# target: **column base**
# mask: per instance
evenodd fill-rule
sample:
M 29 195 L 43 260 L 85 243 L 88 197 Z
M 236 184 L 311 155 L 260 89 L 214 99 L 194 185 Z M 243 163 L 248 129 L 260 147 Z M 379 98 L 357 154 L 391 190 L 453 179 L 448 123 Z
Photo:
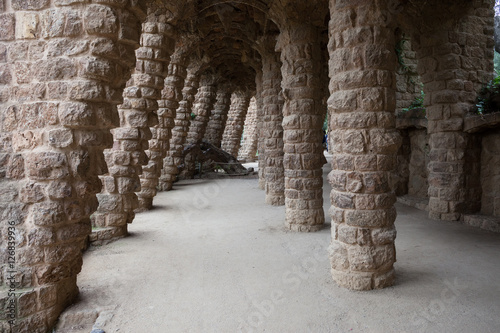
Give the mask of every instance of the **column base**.
M 138 197 L 139 202 L 139 206 L 133 211 L 136 213 L 144 212 L 149 210 L 152 209 L 153 205 L 153 198 L 143 197 Z
M 394 269 L 384 272 L 362 272 L 342 271 L 331 269 L 332 278 L 339 286 L 347 289 L 360 291 L 364 291 L 376 289 L 380 289 L 392 286 L 395 280 L 395 273 Z
M 324 227 L 324 222 L 325 222 L 323 209 L 307 210 L 297 210 L 287 209 L 285 215 L 285 225 L 288 229 L 292 231 L 303 232 L 314 232 L 320 230 Z
M 276 206 L 283 206 L 285 203 L 285 196 L 266 195 L 265 202 L 266 204 Z

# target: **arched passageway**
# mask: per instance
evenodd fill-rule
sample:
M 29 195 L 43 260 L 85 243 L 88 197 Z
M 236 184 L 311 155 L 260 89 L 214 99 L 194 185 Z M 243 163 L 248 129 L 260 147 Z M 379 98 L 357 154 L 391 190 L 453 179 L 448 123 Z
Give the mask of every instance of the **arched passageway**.
M 152 209 L 157 192 L 170 190 L 177 179 L 190 177 L 197 169 L 197 159 L 183 150 L 206 140 L 237 156 L 250 98 L 255 97 L 259 175 L 262 200 L 271 206 L 284 206 L 281 221 L 290 231 L 311 232 L 325 230 L 325 222 L 331 221 L 330 267 L 336 284 L 356 291 L 383 288 L 394 284 L 396 193 L 412 185 L 412 173 L 404 169 L 395 177 L 398 161 L 412 156 L 402 150 L 401 128 L 396 111 L 416 94 L 415 85 L 401 84 L 405 79 L 422 84 L 427 118 L 409 124 L 426 128 L 426 180 L 429 217 L 445 221 L 468 221 L 479 211 L 490 214 L 482 223 L 499 230 L 497 202 L 500 196 L 494 185 L 498 183 L 497 153 L 482 144 L 499 141 L 497 117 L 466 117 L 473 110 L 478 91 L 493 77 L 493 1 L 353 1 L 333 0 L 304 1 L 224 0 L 156 1 L 0 1 L 0 204 L 2 251 L 1 275 L 2 303 L 12 305 L 0 327 L 29 332 L 50 330 L 62 310 L 75 299 L 78 292 L 76 280 L 82 264 L 82 253 L 91 241 L 98 245 L 127 236 L 136 212 Z M 326 115 L 332 170 L 327 178 L 332 190 L 324 194 L 322 128 Z M 406 38 L 412 43 L 403 55 L 400 41 Z M 412 71 L 402 71 L 405 59 L 412 59 Z

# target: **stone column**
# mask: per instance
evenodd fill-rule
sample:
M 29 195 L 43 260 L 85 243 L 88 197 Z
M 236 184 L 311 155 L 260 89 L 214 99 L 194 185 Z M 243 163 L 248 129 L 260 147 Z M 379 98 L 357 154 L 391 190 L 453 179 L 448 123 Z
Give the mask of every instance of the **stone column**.
M 162 176 L 160 179 L 160 188 L 165 191 L 170 190 L 179 172 L 178 168 L 183 162 L 182 154 L 188 133 L 191 121 L 191 115 L 193 103 L 198 89 L 199 81 L 198 68 L 190 66 L 187 70 L 187 75 L 182 93 L 183 97 L 176 112 L 175 125 L 172 131 L 172 135 L 170 141 L 170 148 L 164 161 L 164 166 L 162 172 Z
M 458 220 L 463 213 L 477 212 L 480 208 L 481 188 L 479 178 L 479 168 L 480 153 L 479 144 L 473 136 L 463 132 L 464 117 L 474 104 L 476 92 L 493 77 L 493 11 L 491 2 L 472 2 L 460 8 L 461 18 L 451 21 L 445 26 L 439 24 L 437 29 L 421 36 L 420 42 L 417 46 L 418 69 L 424 88 L 425 97 L 424 102 L 427 114 L 430 151 L 429 156 L 429 190 L 429 218 L 445 220 Z M 471 31 L 475 32 L 471 40 Z
M 181 62 L 177 61 L 175 63 L 171 62 L 168 67 L 168 74 L 165 80 L 165 86 L 161 93 L 161 100 L 158 102 L 159 106 L 158 113 L 159 123 L 152 131 L 153 136 L 149 143 L 150 146 L 147 152 L 149 158 L 149 162 L 147 166 L 143 168 L 143 173 L 141 176 L 141 190 L 138 194 L 139 200 L 139 207 L 136 211 L 142 211 L 151 209 L 153 203 L 153 199 L 157 192 L 159 181 L 163 167 L 163 160 L 166 156 L 169 149 L 169 143 L 171 136 L 171 131 L 175 125 L 176 111 L 182 98 L 182 89 L 184 85 L 184 81 L 187 75 L 185 66 Z
M 215 101 L 217 89 L 214 82 L 214 78 L 203 76 L 200 81 L 200 87 L 196 96 L 193 108 L 194 120 L 192 118 L 186 142 L 188 144 L 195 144 L 201 141 L 205 135 L 208 122 Z M 191 178 L 194 174 L 196 166 L 196 162 L 194 158 L 191 154 L 184 157 L 184 165 L 179 177 L 183 179 Z
M 231 100 L 231 106 L 229 110 L 228 117 L 222 140 L 221 148 L 232 156 L 237 157 L 240 146 L 244 123 L 248 109 L 250 100 L 250 96 L 248 92 L 244 91 L 237 91 L 233 93 Z
M 296 24 L 281 31 L 277 46 L 281 49 L 282 73 L 282 85 L 284 100 L 283 112 L 284 148 L 285 202 L 286 208 L 285 224 L 290 230 L 299 231 L 315 231 L 321 229 L 324 223 L 324 217 L 322 193 L 322 162 L 321 157 L 322 147 L 321 90 L 320 80 L 321 54 L 318 32 L 313 26 Z
M 102 4 L 65 3 L 60 7 L 59 2 L 11 0 L 8 12 L 0 5 L 0 182 L 0 212 L 2 255 L 0 281 L 14 293 L 1 293 L 2 313 L 0 327 L 1 332 L 50 332 L 62 310 L 73 301 L 78 293 L 76 278 L 82 266 L 82 250 L 91 231 L 90 215 L 97 209 L 96 195 L 102 188 L 98 176 L 107 171 L 102 150 L 110 147 L 113 141 L 110 129 L 118 125 L 117 105 L 121 103 L 122 90 L 135 63 L 134 49 L 138 46 L 138 35 L 131 33 L 140 23 L 132 13 L 140 13 L 140 8 L 131 9 L 116 3 L 112 7 Z
M 217 147 L 221 147 L 222 138 L 228 116 L 228 113 L 231 102 L 231 94 L 232 90 L 229 84 L 220 84 L 218 88 L 216 96 L 216 101 L 214 105 L 213 110 L 210 117 L 205 136 L 205 139 L 210 143 Z
M 256 160 L 258 138 L 257 119 L 257 100 L 255 97 L 251 97 L 246 119 L 245 120 L 243 132 L 243 143 L 238 154 L 239 155 L 238 159 L 242 161 L 248 162 L 252 162 Z
M 257 121 L 258 141 L 257 145 L 258 155 L 258 172 L 259 176 L 258 185 L 259 189 L 264 190 L 265 188 L 265 159 L 264 120 L 264 109 L 263 86 L 263 75 L 262 70 L 257 70 L 256 75 L 256 87 L 257 109 Z
M 265 169 L 264 173 L 266 196 L 266 203 L 273 205 L 285 205 L 285 184 L 283 160 L 284 153 L 283 132 L 283 106 L 284 100 L 281 96 L 281 64 L 278 53 L 267 57 L 263 57 L 263 90 L 262 94 L 263 98 L 263 128 L 262 132 L 265 150 Z
M 147 164 L 147 158 L 144 151 L 148 146 L 148 140 L 152 137 L 150 128 L 159 122 L 156 113 L 158 109 L 158 103 L 164 83 L 173 43 L 172 37 L 168 33 L 173 29 L 164 23 L 146 22 L 142 26 L 141 47 L 136 52 L 137 64 L 124 92 L 124 102 L 119 107 L 120 127 L 112 131 L 114 139 L 114 148 L 105 150 L 105 156 L 108 167 L 109 173 L 100 177 L 103 184 L 102 192 L 97 196 L 99 203 L 99 209 L 91 216 L 94 228 L 90 241 L 97 242 L 107 241 L 127 235 L 127 224 L 132 222 L 135 215 L 134 211 L 138 206 L 138 199 L 135 192 L 141 189 L 139 176 L 142 172 L 142 165 Z
M 330 40 L 328 47 L 330 55 L 329 66 L 331 95 L 328 101 L 330 147 L 333 154 L 332 171 L 329 175 L 331 187 L 332 242 L 329 248 L 333 279 L 341 286 L 351 289 L 364 290 L 387 287 L 393 284 L 395 255 L 394 241 L 396 234 L 394 223 L 396 217 L 395 196 L 389 184 L 390 175 L 395 167 L 396 155 L 401 142 L 399 134 L 395 129 L 395 77 L 396 65 L 394 28 L 387 26 L 391 18 L 381 3 L 365 0 L 358 1 L 352 5 L 344 1 L 330 0 L 331 21 L 329 26 Z
M 194 144 L 202 140 L 205 135 L 209 120 L 215 101 L 217 89 L 213 79 L 206 76 L 200 80 L 200 85 L 193 109 L 194 117 L 191 121 L 191 125 L 188 132 L 187 141 L 188 144 Z

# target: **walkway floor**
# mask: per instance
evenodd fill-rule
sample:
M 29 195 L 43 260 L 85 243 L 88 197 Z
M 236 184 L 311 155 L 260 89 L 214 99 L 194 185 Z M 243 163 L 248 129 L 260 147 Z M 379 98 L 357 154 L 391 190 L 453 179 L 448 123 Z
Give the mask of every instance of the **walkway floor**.
M 257 187 L 257 179 L 233 179 L 229 180 L 193 180 L 176 184 L 173 191 L 161 193 L 155 199 L 155 209 L 139 214 L 130 228 L 131 236 L 102 247 L 93 247 L 85 253 L 83 269 L 78 278 L 81 293 L 80 300 L 62 315 L 58 332 L 89 332 L 93 324 L 107 333 L 116 332 L 318 332 L 499 332 L 500 326 L 500 235 L 455 223 L 429 220 L 425 212 L 398 204 L 397 231 L 397 284 L 390 288 L 368 292 L 353 292 L 337 287 L 330 277 L 327 249 L 330 238 L 329 226 L 317 233 L 289 233 L 283 228 L 284 208 L 264 205 L 264 193 Z M 329 187 L 325 179 L 325 215 L 328 215 Z

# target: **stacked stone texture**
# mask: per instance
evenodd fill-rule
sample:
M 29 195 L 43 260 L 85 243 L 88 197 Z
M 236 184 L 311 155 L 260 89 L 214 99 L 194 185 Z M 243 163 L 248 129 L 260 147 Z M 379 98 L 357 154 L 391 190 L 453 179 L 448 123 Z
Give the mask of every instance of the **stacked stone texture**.
M 259 177 L 258 184 L 259 189 L 265 190 L 265 142 L 264 138 L 265 134 L 264 129 L 264 109 L 265 105 L 263 93 L 263 74 L 262 70 L 258 70 L 256 74 L 256 96 L 258 105 L 257 108 L 257 123 L 258 141 L 257 145 L 258 155 L 258 173 Z
M 161 157 L 164 157 L 162 163 L 156 165 L 155 173 L 150 175 L 155 181 L 150 183 L 150 195 L 153 194 L 152 198 L 156 193 L 157 188 L 163 191 L 171 189 L 171 183 L 161 175 L 166 171 L 165 168 L 169 168 L 173 163 L 173 159 L 170 154 L 170 147 L 173 137 L 172 133 L 178 121 L 177 118 L 177 110 L 183 98 L 183 89 L 187 75 L 187 70 L 183 60 L 177 58 L 172 60 L 169 67 L 169 74 L 165 80 L 165 87 L 162 93 L 162 98 L 159 102 L 162 107 L 162 116 L 171 119 L 167 127 L 169 131 L 167 140 L 162 142 L 161 153 Z M 186 114 L 180 114 L 178 118 L 185 118 Z M 156 185 L 153 189 L 152 185 L 155 183 Z
M 483 192 L 481 202 L 481 213 L 484 214 L 500 217 L 500 133 L 492 131 L 483 136 L 482 140 L 481 169 L 481 180 Z
M 196 96 L 193 108 L 194 118 L 191 123 L 188 133 L 187 140 L 187 144 L 195 144 L 204 138 L 212 110 L 215 102 L 217 90 L 216 86 L 211 78 L 207 77 L 203 77 L 200 82 L 200 87 Z
M 398 151 L 396 155 L 396 168 L 394 172 L 391 177 L 391 186 L 395 192 L 396 196 L 403 196 L 408 194 L 408 188 L 410 177 L 410 172 L 409 167 L 411 151 L 412 148 L 409 134 L 410 130 L 400 130 L 402 142 Z
M 111 147 L 113 140 L 109 129 L 118 126 L 117 105 L 122 102 L 122 90 L 135 62 L 134 49 L 138 46 L 137 19 L 123 3 L 114 3 L 112 8 L 105 3 L 93 4 L 70 2 L 29 1 L 11 0 L 10 7 L 14 12 L 0 13 L 0 128 L 1 136 L 0 171 L 1 185 L 0 198 L 1 242 L 3 250 L 10 249 L 13 258 L 1 261 L 0 280 L 3 286 L 15 287 L 15 297 L 3 293 L 0 302 L 3 306 L 0 327 L 1 332 L 46 332 L 50 330 L 63 308 L 71 303 L 77 294 L 76 277 L 81 268 L 83 247 L 91 229 L 90 215 L 98 206 L 96 195 L 102 188 L 98 176 L 107 170 L 102 150 Z M 10 327 L 6 320 L 6 307 L 12 300 L 16 310 L 16 326 Z
M 182 154 L 188 133 L 191 121 L 191 116 L 192 108 L 198 88 L 199 82 L 199 75 L 197 74 L 198 68 L 188 67 L 185 83 L 182 93 L 183 97 L 176 112 L 175 125 L 172 131 L 172 135 L 170 141 L 170 148 L 164 161 L 164 166 L 162 171 L 162 175 L 160 179 L 160 188 L 165 191 L 170 190 L 179 172 L 178 166 L 180 166 L 183 162 L 183 158 Z
M 169 141 L 171 137 L 171 131 L 175 125 L 176 111 L 182 98 L 182 90 L 187 73 L 184 65 L 178 62 L 171 62 L 168 66 L 168 73 L 164 83 L 164 88 L 161 92 L 161 100 L 158 101 L 158 124 L 152 130 L 152 138 L 149 142 L 149 150 L 146 152 L 149 158 L 148 165 L 143 168 L 143 172 L 141 176 L 141 190 L 138 194 L 139 200 L 139 207 L 137 211 L 149 210 L 152 206 L 154 196 L 156 195 L 163 167 L 163 161 L 169 149 Z M 172 44 L 172 52 L 174 46 Z
M 343 1 L 330 0 L 331 19 L 329 28 L 330 40 L 328 47 L 330 55 L 329 67 L 331 96 L 328 102 L 330 129 L 329 137 L 332 154 L 332 170 L 329 176 L 331 191 L 332 242 L 329 248 L 333 279 L 341 286 L 357 290 L 368 290 L 392 285 L 394 278 L 395 249 L 394 244 L 396 233 L 394 222 L 396 217 L 395 196 L 388 183 L 396 163 L 396 154 L 401 142 L 399 134 L 395 129 L 395 77 L 396 65 L 394 29 L 387 25 L 391 19 L 383 4 L 365 0 L 349 4 Z M 379 18 L 384 16 L 388 19 L 382 26 Z
M 221 146 L 222 149 L 231 155 L 237 157 L 241 144 L 241 140 L 243 132 L 243 128 L 251 97 L 248 91 L 235 91 L 231 98 L 231 105 L 228 113 L 228 117 L 224 131 Z
M 147 164 L 147 157 L 144 151 L 148 148 L 148 140 L 152 137 L 150 128 L 159 122 L 156 113 L 158 106 L 157 102 L 159 98 L 163 87 L 172 48 L 173 41 L 169 33 L 171 28 L 163 23 L 147 22 L 143 24 L 141 39 L 141 46 L 136 52 L 137 61 L 135 70 L 123 93 L 124 101 L 119 107 L 120 127 L 112 131 L 114 139 L 113 148 L 105 151 L 105 156 L 108 167 L 109 174 L 100 177 L 103 185 L 102 193 L 97 196 L 99 203 L 99 208 L 93 216 L 93 227 L 104 228 L 92 234 L 91 241 L 106 241 L 127 235 L 127 223 L 131 223 L 135 215 L 134 211 L 138 206 L 138 199 L 136 194 L 141 188 L 139 176 L 142 172 L 142 165 Z
M 299 231 L 315 231 L 323 228 L 324 220 L 322 189 L 322 128 L 323 120 L 322 115 L 320 75 L 321 67 L 321 55 L 317 29 L 308 25 L 295 25 L 281 31 L 278 44 L 281 48 L 282 76 L 282 85 L 284 100 L 283 112 L 284 148 L 285 203 L 286 207 L 285 224 L 290 230 Z M 266 171 L 269 167 L 266 162 Z
M 187 144 L 195 144 L 201 141 L 204 137 L 208 123 L 215 101 L 217 89 L 213 78 L 204 75 L 200 80 L 200 87 L 196 95 L 193 110 L 194 118 L 191 122 L 186 141 Z M 196 168 L 196 162 L 195 158 L 192 154 L 188 154 L 184 159 L 183 168 L 179 176 L 182 179 L 186 179 L 190 178 L 194 175 Z
M 415 99 L 421 95 L 422 84 L 418 75 L 417 68 L 417 57 L 415 52 L 412 47 L 411 40 L 405 35 L 401 35 L 397 48 L 400 53 L 400 59 L 398 59 L 398 65 L 396 73 L 396 111 L 400 111 L 405 108 L 408 108 Z
M 215 103 L 210 117 L 205 136 L 205 140 L 213 145 L 217 147 L 221 147 L 222 138 L 226 124 L 228 113 L 231 103 L 231 96 L 232 90 L 230 86 L 222 84 L 218 86 Z
M 245 120 L 243 132 L 243 142 L 238 154 L 238 159 L 242 161 L 251 162 L 256 160 L 258 138 L 257 127 L 257 99 L 253 96 L 250 101 L 246 119 Z
M 285 199 L 284 171 L 283 160 L 284 153 L 283 132 L 283 99 L 280 95 L 281 91 L 281 64 L 277 55 L 263 57 L 263 90 L 262 94 L 263 98 L 263 131 L 262 131 L 265 153 L 265 169 L 264 173 L 266 197 L 265 202 L 272 205 L 285 205 Z
M 420 37 L 420 42 L 416 47 L 418 62 L 418 71 L 424 86 L 426 110 L 427 114 L 430 151 L 429 174 L 429 216 L 434 219 L 451 220 L 458 220 L 463 213 L 478 211 L 480 207 L 481 190 L 479 176 L 480 169 L 479 164 L 480 148 L 476 138 L 463 132 L 464 117 L 473 104 L 476 96 L 476 91 L 493 76 L 493 10 L 490 1 L 474 1 L 461 8 L 462 17 L 458 20 L 451 20 Z

